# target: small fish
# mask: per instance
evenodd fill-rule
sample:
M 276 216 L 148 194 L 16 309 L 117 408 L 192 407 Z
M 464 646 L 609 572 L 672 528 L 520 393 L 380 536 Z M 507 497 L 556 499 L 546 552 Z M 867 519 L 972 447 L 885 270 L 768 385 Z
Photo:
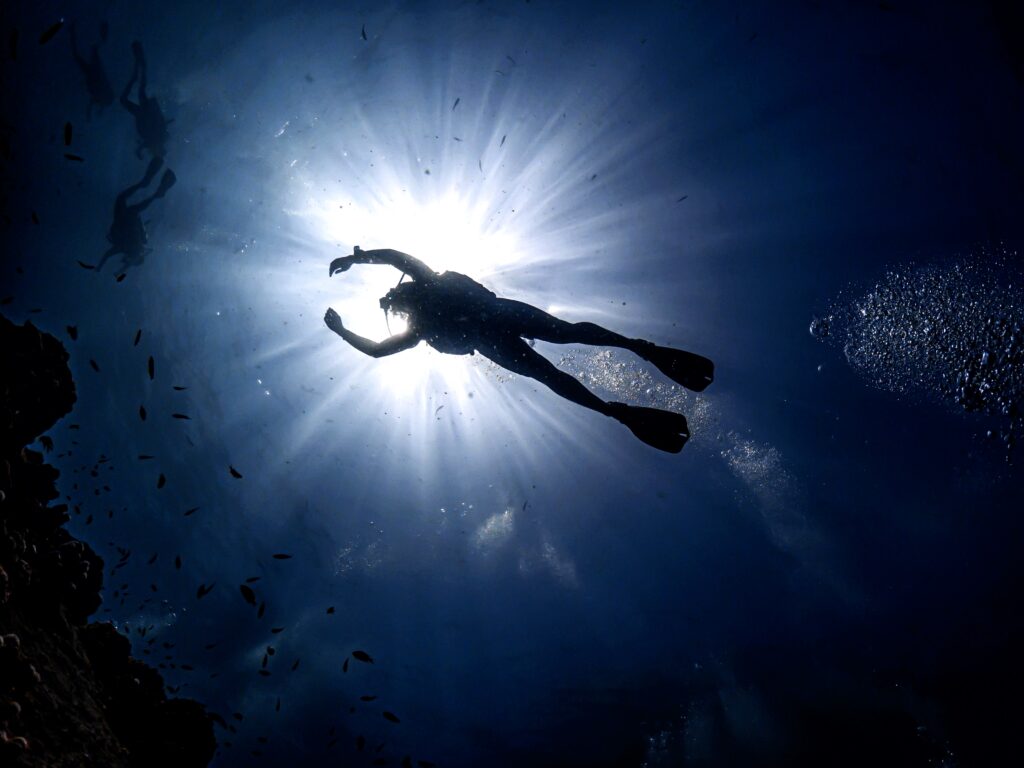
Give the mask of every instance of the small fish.
M 116 276 L 115 281 L 115 282 L 120 283 L 124 281 L 127 276 L 127 274 L 125 273 L 121 273 Z
M 257 611 L 257 618 L 260 619 L 262 618 L 265 612 L 266 605 L 265 602 L 261 602 L 259 607 Z
M 263 669 L 258 670 L 258 671 L 260 675 L 265 677 L 271 675 L 271 671 L 264 669 Z
M 378 697 L 375 695 L 364 695 L 360 697 L 360 700 L 364 702 L 370 702 L 376 699 Z
M 596 179 L 597 178 L 597 174 L 595 173 L 590 177 L 590 181 L 592 181 Z
M 352 657 L 360 661 L 367 663 L 373 663 L 373 660 L 371 656 L 365 652 L 361 650 L 357 650 L 352 652 Z
M 84 158 L 79 155 L 71 153 L 64 153 L 64 156 L 67 160 L 77 162 L 84 162 Z
M 285 627 L 276 627 L 271 629 L 271 633 L 274 634 L 279 634 L 279 633 L 284 631 Z
M 679 198 L 678 198 L 676 202 L 678 203 L 683 201 L 687 199 L 688 197 L 688 195 L 684 195 Z
M 253 576 L 255 577 L 250 577 L 246 579 L 246 583 L 253 583 L 260 580 L 262 578 L 259 576 Z
M 60 30 L 63 26 L 64 22 L 62 18 L 53 24 L 42 33 L 39 38 L 39 44 L 43 45 L 50 41 Z
M 200 507 L 196 507 L 186 510 L 183 514 L 183 516 L 190 516 L 200 509 Z
M 229 465 L 229 469 L 231 476 L 237 479 L 242 479 L 243 475 L 234 468 L 233 466 Z
M 281 701 L 279 697 L 278 697 L 276 701 L 275 708 L 275 712 L 279 712 L 281 707 Z
M 68 325 L 66 328 L 68 335 L 73 341 L 77 339 L 78 335 L 77 330 L 77 326 L 72 325 Z
M 458 137 L 453 137 L 454 140 L 458 142 L 462 142 L 462 139 Z
M 278 553 L 271 556 L 275 559 L 282 560 L 291 559 L 292 555 L 288 554 Z
M 137 346 L 141 340 L 142 334 L 142 330 L 140 327 L 137 331 L 134 337 L 133 346 Z
M 481 173 L 482 171 L 482 159 L 478 159 L 478 167 L 480 171 Z
M 383 711 L 382 716 L 387 720 L 391 722 L 396 724 L 400 723 L 399 718 L 394 714 L 388 711 Z
M 300 659 L 296 659 L 291 668 L 291 671 L 296 671 L 300 663 Z
M 98 365 L 95 360 L 91 359 L 89 361 L 90 366 L 92 367 L 94 371 L 99 372 L 100 370 L 99 366 Z
M 157 484 L 156 488 L 161 489 L 165 486 L 166 480 L 165 475 L 161 473 L 158 478 Z
M 187 388 L 188 387 L 175 385 L 173 388 L 176 391 L 183 391 L 187 389 Z
M 444 407 L 444 405 L 442 404 L 435 409 L 435 417 L 439 412 L 439 411 L 443 409 Z
M 455 100 L 451 109 L 451 111 L 454 111 L 459 104 L 461 99 L 462 98 L 458 97 Z
M 499 148 L 503 146 L 506 140 L 507 136 L 508 135 L 503 135 L 503 136 L 499 145 Z
M 343 673 L 347 673 L 348 670 L 349 660 L 346 656 L 346 658 L 344 661 L 342 669 Z
M 155 375 L 155 362 L 153 357 L 149 355 L 148 362 L 148 374 L 150 379 L 154 381 Z
M 137 456 L 138 460 L 150 460 L 154 458 L 156 458 L 152 455 L 144 454 L 140 454 Z
M 256 608 L 256 596 L 254 591 L 249 586 L 242 584 L 239 588 L 242 596 L 246 603 Z
M 144 406 L 140 404 L 139 411 L 140 420 L 145 421 L 147 416 L 147 412 Z
M 173 413 L 172 416 L 173 418 L 181 420 L 190 420 L 190 417 L 188 415 L 179 413 Z
M 334 606 L 331 606 L 326 609 L 326 613 L 329 614 L 334 614 L 335 610 Z
M 70 146 L 72 142 L 73 130 L 71 122 L 66 122 L 64 128 L 64 142 L 65 146 Z
M 365 23 L 362 27 L 361 32 L 361 36 L 362 40 L 366 41 L 368 39 L 365 27 Z
M 517 65 L 516 61 L 511 57 L 512 56 L 506 55 L 506 59 L 507 59 L 511 62 L 513 66 L 517 66 Z
M 215 585 L 215 583 L 212 583 L 208 586 L 201 584 L 197 590 L 197 594 L 196 595 L 197 599 L 200 599 L 211 592 Z
M 182 566 L 182 561 L 180 555 L 177 555 L 175 559 L 175 565 L 176 569 L 180 570 Z

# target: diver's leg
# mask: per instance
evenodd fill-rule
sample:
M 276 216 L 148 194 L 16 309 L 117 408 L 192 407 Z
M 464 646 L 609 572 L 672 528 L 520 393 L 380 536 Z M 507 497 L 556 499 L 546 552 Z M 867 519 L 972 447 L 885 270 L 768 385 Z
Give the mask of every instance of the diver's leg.
M 176 175 L 169 169 L 165 171 L 158 188 L 155 192 L 138 203 L 131 207 L 135 212 L 140 213 L 146 208 L 155 200 L 163 197 L 176 181 Z M 160 159 L 154 157 L 154 161 Z
M 713 381 L 714 367 L 710 359 L 687 351 L 658 346 L 646 340 L 629 338 L 589 322 L 569 323 L 522 302 L 499 300 L 501 308 L 499 316 L 503 322 L 516 327 L 522 336 L 562 344 L 581 344 L 616 347 L 629 350 L 656 366 L 659 370 L 678 384 L 695 391 L 702 391 Z
M 639 439 L 651 446 L 667 452 L 675 453 L 681 450 L 689 436 L 688 426 L 684 416 L 675 412 L 632 406 L 617 402 L 605 402 L 592 393 L 580 382 L 572 376 L 558 369 L 521 339 L 514 337 L 506 337 L 477 348 L 484 356 L 511 371 L 535 379 L 566 399 L 615 419 L 626 426 Z
M 610 415 L 609 405 L 591 392 L 579 381 L 569 374 L 556 368 L 551 362 L 534 350 L 520 338 L 509 336 L 478 347 L 478 351 L 490 360 L 515 373 L 532 378 L 548 387 L 557 394 L 573 402 L 605 415 Z
M 498 299 L 498 315 L 499 321 L 514 327 L 516 333 L 522 336 L 558 344 L 581 344 L 619 347 L 634 351 L 641 340 L 631 339 L 589 322 L 570 323 L 523 302 L 505 299 Z

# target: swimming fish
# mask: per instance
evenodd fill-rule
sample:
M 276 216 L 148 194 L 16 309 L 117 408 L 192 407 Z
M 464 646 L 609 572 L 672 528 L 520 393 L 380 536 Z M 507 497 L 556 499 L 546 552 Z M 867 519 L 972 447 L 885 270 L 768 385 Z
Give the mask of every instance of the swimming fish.
M 142 405 L 140 405 L 139 410 L 139 415 L 141 420 L 144 421 L 146 420 L 147 414 L 145 407 Z
M 282 560 L 291 559 L 292 555 L 288 554 L 278 553 L 271 556 L 275 559 Z
M 232 466 L 229 465 L 229 469 L 231 476 L 237 479 L 240 479 L 244 476 L 239 472 Z
M 62 18 L 53 24 L 42 33 L 39 38 L 39 44 L 43 45 L 50 41 L 60 30 L 63 26 L 64 22 Z
M 208 586 L 201 584 L 197 590 L 197 599 L 200 599 L 211 592 L 215 585 L 215 583 L 212 583 Z
M 66 122 L 64 128 L 64 142 L 65 146 L 70 146 L 72 142 L 73 129 L 71 122 Z
M 371 656 L 365 652 L 361 650 L 357 650 L 352 652 L 352 657 L 360 661 L 367 663 L 373 663 L 373 660 Z
M 256 607 L 256 597 L 255 593 L 251 588 L 244 584 L 241 584 L 239 588 L 245 602 L 254 607 Z
M 66 328 L 67 333 L 72 340 L 77 340 L 77 327 L 73 325 L 68 325 Z
M 153 357 L 149 355 L 148 362 L 148 374 L 150 379 L 153 380 L 155 377 L 155 362 Z
M 399 718 L 394 714 L 388 711 L 383 711 L 382 716 L 387 720 L 391 722 L 396 724 L 400 723 Z
M 142 335 L 142 328 L 138 329 L 135 335 L 133 343 L 133 347 L 138 345 Z
M 157 489 L 161 489 L 165 486 L 166 482 L 165 475 L 161 473 L 158 478 L 157 483 Z
M 361 33 L 361 37 L 364 41 L 368 39 L 365 27 L 365 25 L 366 24 L 362 25 Z
M 458 96 L 455 100 L 451 109 L 452 109 L 453 112 L 458 105 L 459 105 L 461 98 L 459 97 Z

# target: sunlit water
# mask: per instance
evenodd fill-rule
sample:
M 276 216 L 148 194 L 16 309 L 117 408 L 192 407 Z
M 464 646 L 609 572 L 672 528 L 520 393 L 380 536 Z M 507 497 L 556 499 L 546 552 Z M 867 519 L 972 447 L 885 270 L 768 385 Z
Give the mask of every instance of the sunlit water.
M 122 281 L 77 267 L 102 253 L 114 195 L 142 175 L 129 118 L 115 106 L 85 122 L 85 94 L 62 37 L 40 48 L 29 33 L 11 80 L 28 113 L 12 142 L 32 184 L 14 200 L 7 312 L 56 334 L 77 323 L 79 341 L 68 341 L 80 399 L 74 413 L 53 430 L 64 491 L 79 505 L 72 528 L 107 558 L 106 599 L 99 615 L 132 633 L 134 653 L 163 666 L 168 684 L 230 718 L 215 765 L 309 763 L 409 756 L 443 765 L 738 764 L 789 753 L 810 713 L 850 706 L 905 715 L 928 754 L 943 753 L 952 738 L 931 716 L 927 690 L 898 699 L 891 685 L 913 686 L 913 632 L 932 632 L 935 646 L 957 648 L 956 606 L 974 605 L 1008 569 L 1017 531 L 1003 516 L 1020 501 L 1019 475 L 981 435 L 987 425 L 865 387 L 840 355 L 807 337 L 807 324 L 845 286 L 906 262 L 919 249 L 947 253 L 993 235 L 1010 237 L 1022 201 L 984 145 L 1019 140 L 1019 113 L 991 122 L 972 78 L 948 80 L 928 30 L 904 15 L 878 22 L 876 8 L 778 13 L 776 7 L 598 6 L 586 12 L 537 3 L 284 9 L 245 3 L 82 11 L 78 36 L 92 41 L 101 16 L 111 25 L 102 53 L 117 91 L 131 72 L 130 40 L 145 43 L 151 87 L 173 120 L 167 161 L 179 183 L 147 212 L 152 254 Z M 577 407 L 483 359 L 418 348 L 379 361 L 358 354 L 322 324 L 330 305 L 354 332 L 379 340 L 403 327 L 377 305 L 400 274 L 368 265 L 329 278 L 327 264 L 356 247 L 393 247 L 561 316 L 710 355 L 718 380 L 700 397 L 684 391 L 629 353 L 537 343 L 536 349 L 605 398 L 684 412 L 694 436 L 679 457 L 654 452 L 613 421 Z M 857 371 L 905 380 L 872 344 L 888 326 L 879 320 L 848 359 Z M 995 93 L 1012 81 L 990 55 L 973 63 Z M 981 552 L 999 567 L 963 577 L 947 563 Z M 70 119 L 81 164 L 64 161 L 58 129 Z M 965 11 L 943 23 L 983 38 L 984 23 Z M 21 9 L 23 29 L 43 28 L 57 9 Z M 248 581 L 264 611 L 246 604 L 238 586 Z M 961 194 L 954 180 L 996 178 Z M 965 132 L 984 137 L 954 157 Z M 985 510 L 980 530 L 961 510 Z M 900 63 L 909 49 L 925 63 Z

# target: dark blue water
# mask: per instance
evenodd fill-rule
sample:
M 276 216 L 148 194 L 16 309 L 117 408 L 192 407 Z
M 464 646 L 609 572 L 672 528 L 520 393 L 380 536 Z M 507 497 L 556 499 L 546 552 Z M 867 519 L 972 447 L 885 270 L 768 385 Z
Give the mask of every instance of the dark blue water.
M 132 635 L 134 654 L 163 666 L 167 683 L 229 718 L 215 766 L 399 763 L 404 755 L 446 766 L 994 765 L 1017 744 L 1023 485 L 1012 433 L 1021 391 L 1019 340 L 993 348 L 986 319 L 1020 324 L 1023 135 L 1020 13 L 1005 3 L 385 3 L 105 3 L 9 7 L 3 68 L 3 313 L 64 338 L 79 391 L 75 411 L 52 431 L 62 489 L 78 507 L 71 528 L 107 558 L 106 598 L 98 615 Z M 364 266 L 330 279 L 326 265 L 354 248 L 396 248 L 561 316 L 706 354 L 717 362 L 716 382 L 699 397 L 626 352 L 537 343 L 537 349 L 606 398 L 685 412 L 694 434 L 681 455 L 659 454 L 623 427 L 485 361 L 419 348 L 376 361 L 346 346 L 321 321 L 331 305 L 354 331 L 378 340 L 389 332 L 376 300 L 399 279 L 392 269 Z M 178 181 L 143 213 L 150 251 L 138 267 L 100 262 L 117 194 L 144 176 L 151 153 L 136 154 L 136 124 L 119 102 L 94 110 L 71 46 L 71 21 L 84 59 L 95 49 L 117 97 L 133 75 L 133 40 L 144 45 L 149 90 L 170 122 L 163 166 L 138 201 L 171 169 Z M 971 410 L 943 383 L 967 372 L 986 400 Z M 972 264 L 984 265 L 966 281 L 921 279 Z M 806 333 L 814 316 L 834 318 L 828 340 Z M 253 577 L 262 619 L 238 590 Z M 66 25 L 42 46 L 38 36 L 60 17 Z

